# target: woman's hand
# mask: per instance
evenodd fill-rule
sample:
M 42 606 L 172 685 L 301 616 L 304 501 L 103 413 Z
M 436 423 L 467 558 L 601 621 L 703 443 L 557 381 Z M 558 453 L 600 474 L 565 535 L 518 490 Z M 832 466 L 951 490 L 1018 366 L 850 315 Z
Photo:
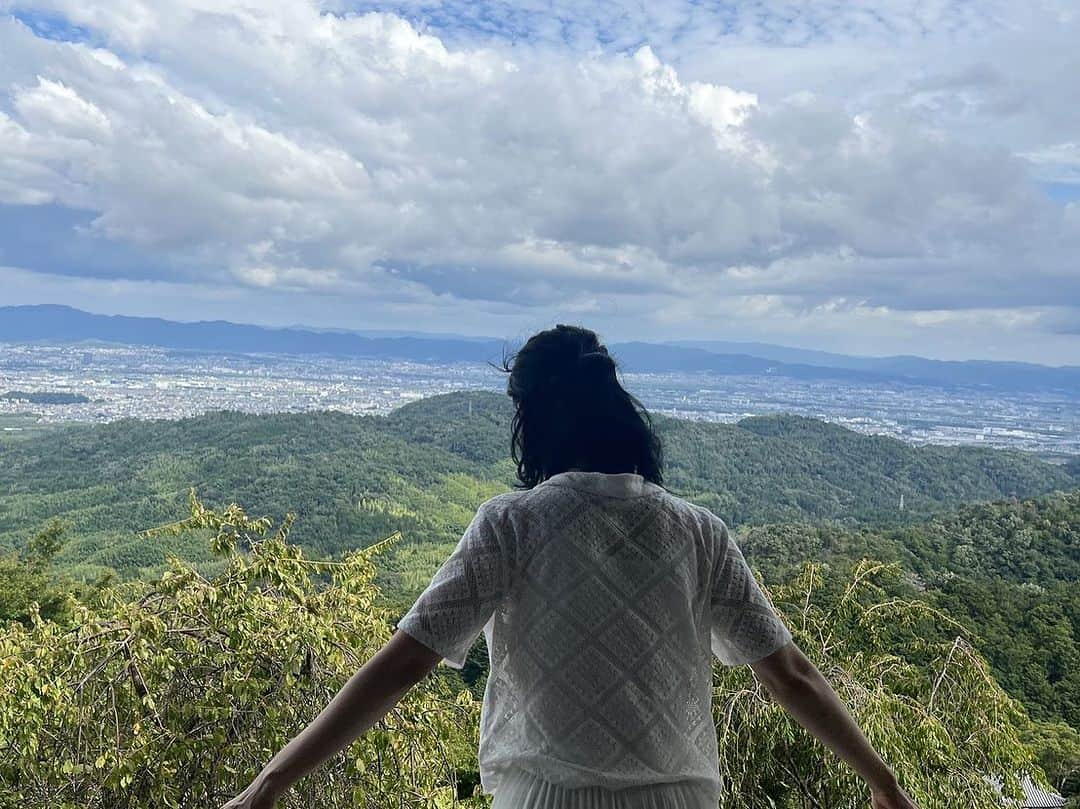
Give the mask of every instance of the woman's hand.
M 873 791 L 871 801 L 872 809 L 918 809 L 916 805 L 909 795 L 898 785 L 878 791 Z
M 221 809 L 274 809 L 280 795 L 270 787 L 266 781 L 256 778 L 244 791 L 225 804 Z

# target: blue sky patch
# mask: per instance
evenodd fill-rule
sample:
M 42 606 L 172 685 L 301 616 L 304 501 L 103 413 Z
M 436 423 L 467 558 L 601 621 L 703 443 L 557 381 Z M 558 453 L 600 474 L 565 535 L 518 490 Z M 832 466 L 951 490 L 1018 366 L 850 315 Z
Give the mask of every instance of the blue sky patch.
M 1080 201 L 1080 183 L 1071 183 L 1055 182 L 1053 183 L 1044 183 L 1044 189 L 1050 198 L 1059 202 L 1066 203 Z
M 43 12 L 18 11 L 13 13 L 12 17 L 30 28 L 37 36 L 51 40 L 67 42 L 89 42 L 92 38 L 92 34 L 88 29 L 71 23 L 63 17 Z

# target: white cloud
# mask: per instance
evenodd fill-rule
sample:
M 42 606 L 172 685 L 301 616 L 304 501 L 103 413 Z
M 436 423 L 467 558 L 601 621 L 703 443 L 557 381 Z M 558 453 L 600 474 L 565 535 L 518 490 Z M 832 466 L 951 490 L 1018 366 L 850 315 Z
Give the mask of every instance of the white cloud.
M 978 38 L 1031 37 L 1030 25 L 1077 28 L 1062 5 L 1021 12 L 1001 3 L 878 3 L 873 12 L 860 4 L 765 2 L 706 19 L 692 6 L 654 4 L 617 24 L 600 5 L 566 6 L 575 34 L 559 37 L 544 27 L 542 5 L 491 6 L 539 41 L 514 47 L 463 28 L 437 35 L 390 13 L 333 16 L 307 0 L 142 0 L 0 2 L 23 18 L 46 12 L 90 31 L 91 44 L 49 41 L 12 16 L 0 24 L 0 126 L 0 203 L 57 206 L 91 212 L 86 237 L 145 251 L 160 282 L 249 286 L 260 294 L 292 292 L 460 307 L 463 299 L 488 310 L 599 312 L 607 301 L 664 329 L 692 312 L 700 329 L 710 328 L 708 311 L 754 312 L 763 324 L 782 313 L 850 323 L 851 306 L 892 320 L 926 312 L 1002 310 L 1017 327 L 1038 331 L 1047 321 L 1015 311 L 1080 299 L 1074 252 L 1080 234 L 1075 207 L 1052 202 L 1033 181 L 1073 171 L 1074 134 L 1055 130 L 1072 119 L 1048 106 L 1034 70 L 1014 61 L 989 68 Z M 947 42 L 971 48 L 972 59 L 928 64 L 908 76 L 887 74 L 928 54 L 942 56 Z M 40 270 L 124 277 L 124 268 L 52 266 L 44 255 Z M 884 45 L 894 41 L 929 40 L 908 57 Z M 586 47 L 606 31 L 626 52 Z M 927 316 L 944 327 L 975 329 L 960 317 Z M 821 43 L 796 50 L 762 46 L 788 41 Z M 425 14 L 436 5 L 399 6 L 403 13 Z M 656 45 L 640 45 L 640 33 L 656 30 Z M 709 55 L 709 38 L 732 46 Z M 994 122 L 983 137 L 976 122 Z
M 107 141 L 112 133 L 108 117 L 96 106 L 80 97 L 75 91 L 61 83 L 48 80 L 39 76 L 37 86 L 19 89 L 14 93 L 13 104 L 22 120 L 35 131 L 73 138 L 94 141 Z

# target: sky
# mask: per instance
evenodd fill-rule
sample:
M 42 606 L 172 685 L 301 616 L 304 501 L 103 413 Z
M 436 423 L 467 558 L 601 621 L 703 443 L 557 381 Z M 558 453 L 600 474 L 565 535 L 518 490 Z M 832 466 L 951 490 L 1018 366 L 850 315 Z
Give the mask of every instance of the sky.
M 606 340 L 715 339 L 757 341 L 867 355 L 898 354 L 1080 365 L 1080 7 L 1072 0 L 821 0 L 689 1 L 555 0 L 365 3 L 342 0 L 0 0 L 0 304 L 63 303 L 96 312 L 281 325 L 436 331 L 518 338 L 560 322 L 586 325 Z

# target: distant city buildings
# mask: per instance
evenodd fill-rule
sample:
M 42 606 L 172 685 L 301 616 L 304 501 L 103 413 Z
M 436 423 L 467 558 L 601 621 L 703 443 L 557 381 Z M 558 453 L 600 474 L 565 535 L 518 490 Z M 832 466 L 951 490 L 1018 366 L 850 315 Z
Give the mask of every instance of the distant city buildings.
M 416 399 L 462 389 L 505 391 L 505 377 L 480 362 L 431 365 L 412 362 L 308 356 L 260 355 L 213 355 L 142 347 L 23 344 L 0 344 L 0 393 L 11 390 L 85 395 L 89 402 L 47 404 L 0 398 L 0 430 L 18 430 L 18 419 L 47 423 L 71 421 L 102 422 L 125 418 L 176 419 L 215 410 L 234 410 L 257 413 L 333 410 L 354 414 L 383 414 Z M 1080 455 L 1080 405 L 1061 395 L 952 390 L 916 385 L 854 383 L 834 380 L 802 380 L 778 376 L 722 376 L 708 373 L 622 374 L 626 384 L 653 412 L 680 418 L 731 423 L 751 415 L 785 412 L 826 420 L 863 433 L 888 435 L 914 444 L 968 444 L 1036 451 L 1043 454 Z

